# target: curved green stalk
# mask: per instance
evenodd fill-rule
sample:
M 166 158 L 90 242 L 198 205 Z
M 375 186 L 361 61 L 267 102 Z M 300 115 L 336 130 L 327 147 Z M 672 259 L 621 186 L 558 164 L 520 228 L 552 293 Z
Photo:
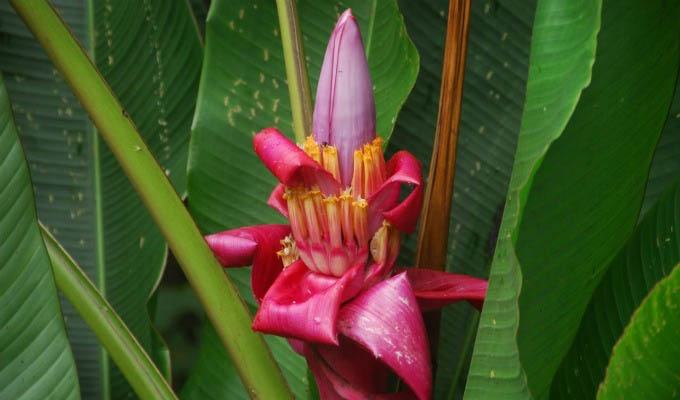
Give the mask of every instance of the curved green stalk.
M 109 354 L 140 398 L 154 400 L 177 399 L 170 387 L 145 351 L 110 305 L 71 257 L 41 223 L 40 227 L 58 287 L 76 309 L 104 346 Z
M 41 44 L 89 115 L 138 193 L 165 238 L 201 302 L 237 369 L 248 393 L 254 398 L 273 399 L 284 399 L 292 397 L 284 379 L 261 335 L 254 333 L 251 329 L 251 316 L 245 304 L 219 265 L 178 195 L 138 133 L 134 124 L 120 104 L 87 55 L 47 0 L 9 0 Z
M 306 62 L 302 43 L 300 26 L 297 13 L 296 0 L 276 0 L 283 48 L 284 59 L 291 103 L 291 108 L 293 120 L 293 128 L 296 141 L 299 145 L 304 142 L 306 136 L 312 134 L 312 125 L 313 109 Z

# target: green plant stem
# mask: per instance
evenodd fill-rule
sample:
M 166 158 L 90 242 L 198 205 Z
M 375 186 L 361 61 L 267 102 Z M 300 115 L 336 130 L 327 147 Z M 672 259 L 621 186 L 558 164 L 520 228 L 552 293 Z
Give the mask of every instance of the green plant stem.
M 47 0 L 9 0 L 28 26 L 66 80 L 111 150 L 147 208 L 165 238 L 201 302 L 239 373 L 248 393 L 254 398 L 271 399 L 281 399 L 292 398 L 292 394 L 262 337 L 251 330 L 251 317 L 244 302 L 219 265 L 178 195 L 138 133 L 134 124 L 120 104 L 87 55 Z
M 104 346 L 109 354 L 140 398 L 154 400 L 176 399 L 175 395 L 167 382 L 150 358 L 111 306 L 75 262 L 41 223 L 40 225 L 44 241 L 49 255 L 57 286 L 73 305 Z
M 286 72 L 288 83 L 293 121 L 293 127 L 296 141 L 299 145 L 304 142 L 306 136 L 312 134 L 312 124 L 313 110 L 311 93 L 304 51 L 302 43 L 300 26 L 297 13 L 296 0 L 276 0 L 280 26 Z

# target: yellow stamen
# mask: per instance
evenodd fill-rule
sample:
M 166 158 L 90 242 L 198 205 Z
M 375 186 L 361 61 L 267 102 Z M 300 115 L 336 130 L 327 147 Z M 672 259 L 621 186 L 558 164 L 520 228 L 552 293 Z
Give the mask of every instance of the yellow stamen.
M 320 225 L 315 204 L 313 191 L 302 194 L 300 197 L 304 214 L 305 221 L 308 229 L 310 240 L 314 243 L 320 243 L 322 236 L 321 225 Z
M 326 207 L 326 211 L 330 243 L 332 248 L 338 248 L 342 246 L 342 233 L 339 208 L 341 208 L 337 197 L 324 198 L 323 201 Z
M 352 203 L 353 207 L 353 224 L 354 232 L 357 242 L 360 247 L 367 245 L 369 240 L 368 233 L 368 204 L 365 199 L 360 199 Z
M 361 150 L 356 150 L 353 157 L 354 161 L 353 171 L 352 186 L 352 193 L 355 199 L 363 198 L 364 196 L 363 159 L 363 154 Z
M 384 182 L 386 178 L 386 170 L 384 157 L 382 149 L 383 140 L 378 136 L 373 141 L 371 144 L 371 149 L 373 156 L 374 166 L 378 169 L 380 176 L 380 183 Z
M 323 154 L 323 167 L 334 176 L 335 179 L 340 180 L 339 163 L 337 153 L 337 148 L 334 146 L 325 146 L 322 148 Z
M 363 195 L 367 198 L 371 196 L 379 186 L 380 182 L 380 174 L 379 169 L 375 166 L 373 157 L 373 153 L 369 144 L 364 147 L 362 161 L 363 161 L 364 183 L 364 188 Z
M 299 199 L 299 190 L 286 188 L 283 198 L 287 201 L 287 205 L 288 209 L 292 232 L 296 240 L 304 240 L 307 236 L 307 230 L 303 211 Z
M 353 222 L 352 203 L 353 199 L 352 195 L 345 191 L 340 197 L 341 220 L 342 230 L 345 242 L 349 246 L 354 245 Z
M 312 135 L 308 136 L 303 144 L 303 149 L 309 156 L 320 164 L 322 162 L 321 158 L 321 154 L 319 146 L 315 141 Z

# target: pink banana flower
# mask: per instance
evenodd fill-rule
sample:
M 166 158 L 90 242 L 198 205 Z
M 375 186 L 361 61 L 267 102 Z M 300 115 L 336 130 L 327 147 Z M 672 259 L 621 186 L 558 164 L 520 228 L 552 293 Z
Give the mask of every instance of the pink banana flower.
M 286 337 L 296 351 L 305 357 L 316 379 L 322 399 L 407 398 L 428 399 L 431 395 L 432 381 L 428 343 L 421 312 L 435 309 L 460 300 L 467 300 L 480 308 L 488 285 L 484 280 L 427 269 L 394 269 L 402 232 L 413 233 L 422 204 L 423 188 L 421 165 L 409 152 L 399 151 L 386 163 L 383 157 L 382 142 L 375 132 L 375 109 L 372 87 L 359 27 L 348 9 L 341 16 L 332 34 L 326 51 L 316 95 L 313 133 L 300 148 L 274 128 L 266 128 L 254 137 L 254 151 L 280 182 L 268 200 L 269 204 L 289 219 L 291 225 L 264 225 L 240 228 L 207 236 L 206 240 L 224 267 L 253 265 L 251 280 L 252 290 L 260 305 L 253 322 L 253 330 Z M 401 393 L 388 393 L 388 375 L 393 372 L 406 384 Z M 400 201 L 400 190 L 405 185 L 412 190 Z

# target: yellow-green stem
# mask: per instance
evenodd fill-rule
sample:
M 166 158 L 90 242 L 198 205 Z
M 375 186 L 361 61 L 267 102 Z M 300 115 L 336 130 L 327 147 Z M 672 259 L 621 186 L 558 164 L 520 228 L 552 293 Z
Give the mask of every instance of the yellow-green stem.
M 299 21 L 297 14 L 296 0 L 276 0 L 280 26 L 286 72 L 288 83 L 293 121 L 293 128 L 296 142 L 299 144 L 303 143 L 306 136 L 312 134 L 312 126 L 313 110 L 311 93 Z
M 75 262 L 41 223 L 40 226 L 44 241 L 49 255 L 57 286 L 75 308 L 98 338 L 137 394 L 141 399 L 158 400 L 172 400 L 177 398 L 172 390 L 150 358 L 124 323 L 106 300 Z
M 262 337 L 251 330 L 251 317 L 244 302 L 219 265 L 178 195 L 138 133 L 134 124 L 92 62 L 47 0 L 9 0 L 34 34 L 67 82 L 92 120 L 151 214 L 199 298 L 239 373 L 248 393 L 254 398 L 269 399 L 293 398 L 282 375 Z

